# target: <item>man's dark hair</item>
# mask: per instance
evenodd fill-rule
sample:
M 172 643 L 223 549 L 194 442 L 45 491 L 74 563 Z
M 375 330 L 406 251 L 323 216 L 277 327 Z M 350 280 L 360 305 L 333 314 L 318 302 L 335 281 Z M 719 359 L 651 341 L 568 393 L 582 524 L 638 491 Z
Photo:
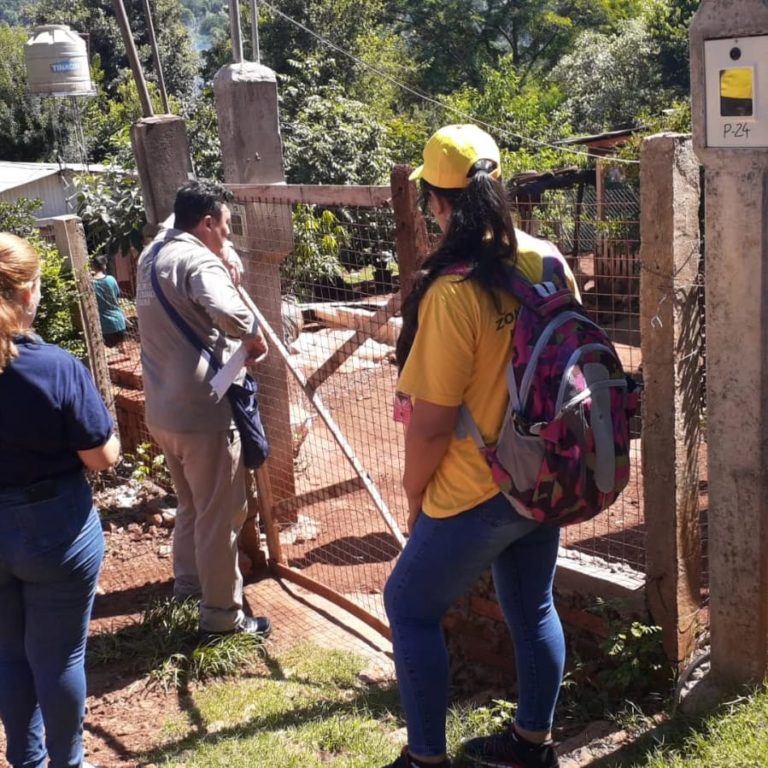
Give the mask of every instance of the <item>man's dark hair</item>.
M 189 181 L 178 189 L 174 204 L 174 227 L 186 231 L 190 231 L 206 216 L 210 215 L 217 218 L 221 215 L 222 207 L 233 200 L 233 194 L 218 183 L 204 180 Z

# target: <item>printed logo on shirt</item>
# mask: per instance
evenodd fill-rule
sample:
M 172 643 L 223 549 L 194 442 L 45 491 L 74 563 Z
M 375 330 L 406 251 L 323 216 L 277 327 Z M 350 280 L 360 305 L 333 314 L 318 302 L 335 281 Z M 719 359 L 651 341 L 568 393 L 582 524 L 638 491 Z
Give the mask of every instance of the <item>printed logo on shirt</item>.
M 516 321 L 519 311 L 518 309 L 514 311 L 498 315 L 496 319 L 496 330 L 499 331 L 504 330 L 508 326 L 512 324 Z

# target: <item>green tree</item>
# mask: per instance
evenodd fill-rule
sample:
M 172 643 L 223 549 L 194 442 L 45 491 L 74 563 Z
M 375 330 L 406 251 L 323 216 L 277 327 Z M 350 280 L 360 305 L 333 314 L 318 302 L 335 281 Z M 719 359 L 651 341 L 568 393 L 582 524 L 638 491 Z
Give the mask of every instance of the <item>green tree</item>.
M 284 78 L 281 88 L 284 151 L 287 177 L 293 183 L 375 184 L 387 180 L 393 163 L 385 141 L 386 128 L 372 116 L 366 104 L 346 97 L 344 87 L 336 81 L 327 79 L 320 74 L 326 63 L 311 57 L 299 62 L 289 62 L 293 73 Z
M 410 48 L 416 60 L 425 64 L 422 88 L 434 93 L 445 93 L 460 85 L 480 85 L 484 66 L 495 66 L 501 57 L 509 55 L 523 80 L 535 69 L 544 71 L 551 67 L 572 44 L 581 31 L 589 29 L 609 31 L 624 19 L 637 15 L 643 6 L 639 0 L 484 0 L 390 0 L 390 14 L 395 28 L 410 40 Z
M 78 212 L 83 221 L 91 253 L 112 254 L 120 250 L 126 254 L 131 246 L 137 250 L 142 248 L 142 233 L 146 220 L 141 188 L 136 175 L 117 168 L 111 168 L 104 173 L 79 175 L 74 180 L 77 194 Z
M 110 91 L 119 83 L 121 71 L 129 67 L 124 44 L 110 3 L 99 0 L 39 0 L 35 10 L 35 22 L 39 24 L 57 23 L 66 24 L 78 31 L 89 33 L 90 55 L 98 54 L 105 77 L 105 85 Z M 153 17 L 165 82 L 170 93 L 183 98 L 193 92 L 198 69 L 197 55 L 192 45 L 191 35 L 183 23 L 183 8 L 179 0 L 156 0 L 152 5 Z M 125 7 L 148 80 L 157 80 L 150 49 L 143 0 L 125 0 Z
M 130 143 L 130 126 L 142 117 L 142 108 L 135 81 L 130 72 L 126 70 L 122 71 L 112 90 L 111 96 L 101 85 L 103 77 L 98 56 L 92 62 L 92 76 L 97 86 L 98 96 L 88 102 L 83 112 L 84 131 L 88 147 L 88 156 L 91 161 L 100 162 L 109 161 L 126 169 L 133 168 L 135 164 Z M 154 82 L 148 82 L 147 86 L 154 111 L 159 114 L 163 111 L 159 88 Z M 176 112 L 180 110 L 179 101 L 169 96 L 172 110 Z
M 335 80 L 346 88 L 352 88 L 359 74 L 359 66 L 354 59 L 335 52 L 318 38 L 325 40 L 359 59 L 364 59 L 370 52 L 371 33 L 385 35 L 385 0 L 282 0 L 273 4 L 281 12 L 306 28 L 301 28 L 264 5 L 259 6 L 259 37 L 261 62 L 278 73 L 284 74 L 294 69 L 292 62 L 312 59 L 322 66 L 321 77 Z M 221 66 L 233 62 L 227 25 L 214 40 L 213 45 L 204 55 L 203 80 L 210 81 Z M 247 59 L 252 60 L 250 6 L 248 0 L 240 0 L 240 7 L 244 54 Z
M 655 0 L 651 7 L 648 18 L 648 30 L 658 49 L 658 60 L 662 86 L 673 91 L 677 98 L 687 98 L 690 90 L 690 77 L 688 47 L 688 32 L 692 18 L 699 4 L 699 0 Z
M 72 136 L 73 117 L 70 104 L 60 99 L 30 95 L 26 92 L 27 80 L 24 58 L 24 45 L 28 34 L 22 29 L 0 24 L 0 155 L 4 160 L 27 161 L 52 161 L 60 157 L 71 160 L 73 151 Z
M 502 151 L 504 176 L 527 170 L 547 170 L 574 163 L 573 157 L 546 145 L 568 136 L 571 130 L 567 123 L 552 120 L 552 113 L 564 99 L 558 86 L 541 82 L 530 76 L 524 81 L 515 66 L 512 53 L 502 58 L 496 68 L 488 66 L 482 70 L 480 87 L 464 86 L 441 100 L 448 108 L 449 119 L 443 114 L 442 121 L 464 122 L 467 114 L 482 122 L 497 141 Z
M 281 266 L 281 275 L 285 291 L 303 299 L 312 299 L 314 285 L 320 282 L 330 281 L 341 275 L 340 248 L 349 242 L 349 235 L 331 210 L 317 211 L 315 205 L 297 205 L 292 217 L 294 236 L 294 249 Z
M 593 132 L 637 125 L 640 111 L 659 112 L 671 100 L 662 87 L 658 62 L 658 47 L 648 30 L 643 18 L 637 18 L 622 23 L 615 35 L 591 31 L 582 32 L 571 52 L 565 55 L 551 73 L 551 80 L 561 87 L 566 97 L 559 112 L 559 119 L 570 123 L 577 132 Z
M 220 140 L 218 132 L 218 120 L 212 87 L 208 85 L 184 103 L 181 116 L 185 117 L 192 161 L 196 176 L 223 181 L 223 169 Z
M 30 10 L 29 6 L 30 4 L 29 0 L 4 0 L 0 8 L 0 23 L 4 23 L 13 26 L 22 26 L 27 23 L 29 16 Z

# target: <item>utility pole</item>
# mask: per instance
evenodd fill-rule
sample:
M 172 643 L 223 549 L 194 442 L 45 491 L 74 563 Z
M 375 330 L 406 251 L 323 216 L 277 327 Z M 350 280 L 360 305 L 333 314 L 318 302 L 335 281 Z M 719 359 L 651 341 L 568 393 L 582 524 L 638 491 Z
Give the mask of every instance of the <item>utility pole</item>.
M 144 4 L 148 33 L 156 72 L 158 79 L 158 84 L 165 114 L 171 114 L 164 78 L 154 26 L 150 4 L 150 0 L 143 0 Z
M 144 117 L 152 117 L 154 113 L 142 67 L 138 55 L 123 2 L 123 0 L 111 0 L 116 19 L 121 32 L 131 68 L 136 83 Z

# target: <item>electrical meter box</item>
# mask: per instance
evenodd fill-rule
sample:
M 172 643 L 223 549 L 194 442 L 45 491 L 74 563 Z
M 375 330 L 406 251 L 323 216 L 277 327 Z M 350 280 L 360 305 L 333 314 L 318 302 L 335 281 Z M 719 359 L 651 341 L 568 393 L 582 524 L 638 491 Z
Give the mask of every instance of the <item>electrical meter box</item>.
M 710 40 L 704 40 L 706 110 L 706 143 L 707 147 L 751 148 L 768 147 L 768 35 Z

